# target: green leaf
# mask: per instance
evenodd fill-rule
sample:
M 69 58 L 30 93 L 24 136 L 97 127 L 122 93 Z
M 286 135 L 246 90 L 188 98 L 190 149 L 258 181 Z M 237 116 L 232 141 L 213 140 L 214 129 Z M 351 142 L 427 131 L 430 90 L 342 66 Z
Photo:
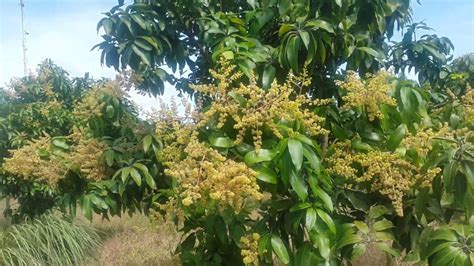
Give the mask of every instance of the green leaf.
M 314 254 L 313 248 L 310 243 L 306 242 L 299 248 L 295 256 L 295 260 L 294 265 L 297 266 L 310 266 L 317 265 L 320 260 L 315 253 Z
M 140 187 L 142 183 L 142 179 L 140 174 L 135 168 L 131 168 L 130 173 L 132 177 L 132 178 L 137 185 L 138 186 Z
M 234 146 L 234 141 L 228 137 L 217 136 L 212 134 L 209 137 L 209 142 L 212 146 L 220 148 L 230 148 Z
M 123 183 L 126 183 L 126 181 L 129 175 L 130 175 L 131 169 L 130 167 L 125 167 L 123 168 L 122 169 L 121 174 L 121 178 Z
M 247 77 L 251 77 L 253 73 L 253 69 L 255 68 L 255 63 L 247 59 L 239 59 L 235 61 L 237 62 L 237 64 L 242 71 Z
M 293 171 L 291 171 L 290 174 L 290 179 L 289 181 L 291 186 L 296 193 L 300 199 L 300 200 L 305 201 L 308 195 L 307 188 L 307 187 L 303 179 Z
M 290 208 L 290 212 L 293 212 L 309 208 L 310 206 L 311 208 L 311 204 L 306 202 L 302 202 L 298 203 Z
M 306 159 L 310 164 L 311 167 L 319 173 L 321 170 L 321 162 L 317 155 L 314 151 L 310 149 L 305 147 L 303 153 L 303 154 Z
M 329 211 L 333 211 L 333 205 L 331 197 L 323 190 L 320 187 L 316 187 L 313 191 L 316 197 L 320 198 L 323 202 L 325 207 L 328 208 Z
M 457 238 L 453 230 L 447 229 L 448 228 L 443 228 L 438 230 L 437 230 L 431 234 L 430 239 L 430 241 L 435 240 L 444 240 L 453 242 L 457 242 Z
M 134 14 L 130 14 L 130 16 L 134 22 L 135 21 L 142 29 L 146 30 L 147 28 L 146 21 L 139 15 L 141 14 L 135 13 Z
M 375 205 L 377 206 L 373 206 L 370 208 L 368 218 L 372 220 L 380 217 L 386 214 L 390 213 L 390 210 L 386 207 L 383 205 Z
M 351 256 L 351 260 L 355 260 L 359 258 L 365 253 L 366 249 L 366 245 L 361 243 L 359 243 L 354 245 Z
M 420 220 L 422 216 L 424 210 L 429 197 L 429 190 L 428 188 L 424 188 L 419 191 L 415 201 L 415 214 L 418 220 Z
M 153 178 L 150 174 L 147 167 L 144 165 L 140 163 L 135 163 L 134 166 L 135 167 L 141 171 L 145 177 L 145 180 L 147 184 L 148 184 L 150 188 L 155 189 L 156 189 L 156 184 Z
M 157 188 L 156 183 L 152 176 L 150 174 L 146 174 L 145 176 L 145 180 L 148 185 L 151 189 L 155 189 Z
M 452 187 L 454 182 L 454 176 L 455 178 L 457 171 L 458 173 L 458 163 L 456 160 L 452 160 L 444 167 L 443 171 L 443 175 L 445 186 L 449 191 Z
M 261 162 L 267 161 L 271 161 L 276 155 L 274 151 L 266 149 L 260 149 L 258 154 L 256 150 L 251 151 L 246 154 L 244 158 L 244 162 L 248 165 L 252 165 Z
M 225 59 L 230 60 L 234 58 L 234 52 L 232 51 L 224 51 L 224 53 L 223 51 L 221 55 L 225 58 Z
M 377 59 L 383 59 L 384 57 L 385 56 L 381 53 L 372 48 L 368 47 L 359 47 L 356 49 L 358 49 L 370 55 L 371 55 Z
M 63 140 L 61 139 L 53 139 L 52 142 L 53 145 L 59 148 L 66 150 L 68 150 L 70 146 Z
M 113 118 L 114 114 L 115 110 L 114 112 L 114 107 L 111 105 L 107 105 L 106 110 L 106 114 L 108 118 Z
M 141 36 L 137 38 L 142 39 L 145 41 L 150 45 L 157 51 L 161 50 L 160 49 L 157 43 L 156 39 L 153 38 L 148 36 Z
M 140 58 L 142 62 L 151 67 L 152 66 L 151 61 L 150 53 L 146 51 L 145 51 L 141 48 L 134 44 L 132 44 L 132 49 L 135 54 Z
M 328 214 L 324 211 L 320 209 L 316 209 L 318 215 L 324 222 L 327 226 L 331 232 L 335 234 L 336 232 L 336 227 L 333 220 L 332 219 L 329 214 Z
M 405 128 L 406 128 L 404 124 L 400 124 L 387 141 L 386 146 L 388 150 L 393 151 L 397 148 L 403 139 L 405 135 L 406 131 Z
M 312 140 L 306 136 L 302 134 L 298 133 L 293 136 L 296 140 L 298 140 L 304 144 L 306 144 L 311 147 L 314 148 L 315 146 Z
M 303 161 L 303 146 L 301 142 L 295 139 L 290 138 L 288 141 L 288 148 L 293 164 L 295 167 L 297 172 L 299 172 L 301 168 Z
M 291 36 L 286 47 L 286 56 L 290 66 L 294 73 L 298 73 L 299 69 L 298 59 L 299 53 L 299 51 L 300 39 L 295 36 Z
M 320 19 L 316 20 L 307 21 L 306 26 L 315 28 L 316 29 L 323 29 L 328 32 L 333 33 L 334 33 L 334 29 L 333 27 L 330 23 L 323 20 L 319 20 Z
M 361 241 L 361 238 L 356 232 L 351 224 L 345 224 L 348 225 L 340 228 L 344 231 L 341 235 L 340 239 L 337 242 L 337 247 L 340 248 L 357 243 Z
M 463 171 L 467 179 L 467 180 L 471 187 L 474 187 L 474 164 L 473 162 L 465 161 L 463 164 Z
M 232 240 L 236 243 L 240 243 L 240 241 L 241 237 L 245 235 L 245 229 L 242 225 L 234 223 L 233 224 L 229 224 L 229 229 Z
M 393 228 L 394 226 L 391 221 L 386 220 L 382 220 L 374 223 L 372 227 L 374 231 L 382 231 L 386 230 L 390 228 Z
M 391 233 L 382 231 L 383 232 L 375 232 L 374 235 L 377 240 L 382 241 L 390 241 L 394 240 L 394 236 Z
M 316 211 L 312 208 L 308 208 L 306 211 L 305 221 L 305 225 L 308 231 L 311 231 L 314 227 L 316 223 L 317 219 L 317 215 Z
M 327 237 L 323 235 L 319 235 L 316 239 L 315 237 L 317 247 L 318 247 L 320 254 L 323 258 L 327 260 L 329 258 L 330 252 L 330 241 Z
M 300 34 L 300 37 L 302 41 L 305 46 L 306 49 L 309 50 L 310 38 L 310 37 L 309 33 L 305 31 L 302 31 L 298 34 Z
M 379 243 L 375 243 L 375 246 L 391 255 L 395 257 L 399 257 L 401 256 L 401 252 L 398 250 L 391 247 L 386 243 L 378 242 Z
M 268 251 L 268 247 L 270 243 L 270 239 L 272 235 L 270 234 L 266 234 L 262 236 L 258 244 L 258 251 L 260 255 L 264 255 Z
M 276 69 L 273 65 L 269 64 L 266 64 L 263 71 L 262 78 L 262 83 L 263 89 L 269 89 L 274 79 L 276 73 Z
M 432 265 L 435 266 L 456 265 L 456 266 L 461 264 L 457 264 L 453 263 L 457 260 L 457 256 L 464 254 L 459 248 L 453 246 L 449 246 L 444 249 L 440 250 L 433 259 L 432 261 Z
M 143 149 L 145 153 L 148 151 L 152 143 L 152 135 L 146 135 L 143 139 Z
M 217 217 L 215 221 L 214 226 L 215 231 L 218 238 L 221 243 L 226 244 L 228 243 L 228 238 L 227 229 L 226 225 L 224 221 L 221 217 Z
M 267 167 L 262 167 L 264 166 L 260 167 L 256 170 L 257 172 L 257 179 L 262 180 L 260 181 L 266 182 L 272 184 L 277 184 L 277 174 L 271 169 Z
M 113 150 L 111 149 L 109 149 L 104 152 L 104 156 L 106 160 L 107 165 L 111 168 L 114 162 L 114 158 L 115 154 Z
M 279 30 L 278 35 L 281 38 L 288 32 L 296 28 L 295 27 L 295 26 L 291 24 L 282 24 L 282 25 Z
M 291 9 L 292 5 L 292 0 L 279 0 L 279 13 L 280 15 L 284 15 Z
M 355 221 L 353 222 L 355 226 L 356 226 L 359 231 L 365 234 L 368 234 L 369 232 L 369 228 L 367 224 L 361 221 Z
M 92 211 L 91 200 L 91 196 L 89 195 L 84 195 L 82 199 L 82 205 L 81 205 L 83 212 L 84 216 L 89 220 L 92 220 Z
M 272 235 L 271 238 L 271 243 L 273 250 L 282 263 L 287 264 L 289 263 L 289 255 L 285 245 L 280 237 L 276 235 Z

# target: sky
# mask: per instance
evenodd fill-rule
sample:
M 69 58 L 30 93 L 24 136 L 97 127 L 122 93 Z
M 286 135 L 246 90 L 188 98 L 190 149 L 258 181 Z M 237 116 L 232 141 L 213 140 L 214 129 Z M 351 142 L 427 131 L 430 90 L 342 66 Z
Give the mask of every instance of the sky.
M 69 71 L 72 76 L 83 76 L 84 72 L 88 72 L 94 77 L 113 77 L 115 74 L 114 70 L 100 65 L 100 51 L 90 51 L 93 46 L 102 40 L 96 29 L 97 23 L 110 8 L 116 4 L 118 0 L 25 0 L 25 25 L 27 33 L 27 56 L 29 69 L 34 70 L 39 63 L 46 58 L 50 58 L 57 64 Z M 470 52 L 474 52 L 474 0 L 421 0 L 421 6 L 412 0 L 414 9 L 413 22 L 424 21 L 437 31 L 433 33 L 450 38 L 455 47 L 454 54 L 458 56 Z M 0 88 L 13 77 L 23 76 L 23 67 L 21 23 L 19 0 L 0 0 Z M 156 106 L 158 101 L 153 98 L 132 93 L 132 99 L 145 109 Z M 163 97 L 165 101 L 176 94 L 172 88 L 167 88 Z

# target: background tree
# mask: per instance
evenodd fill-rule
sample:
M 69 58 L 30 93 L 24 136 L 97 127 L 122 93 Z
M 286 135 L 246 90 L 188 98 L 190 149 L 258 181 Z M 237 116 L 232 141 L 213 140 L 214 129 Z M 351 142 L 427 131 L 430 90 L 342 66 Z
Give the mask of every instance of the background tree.
M 5 104 L 0 107 L 0 130 L 1 134 L 0 145 L 0 173 L 2 194 L 17 199 L 18 206 L 11 215 L 19 222 L 26 216 L 34 217 L 56 207 L 75 215 L 79 203 L 86 217 L 91 218 L 93 212 L 105 215 L 120 215 L 124 209 L 132 211 L 147 209 L 146 201 L 151 202 L 149 191 L 158 188 L 150 172 L 155 178 L 160 175 L 153 158 L 148 159 L 142 147 L 142 138 L 150 132 L 153 127 L 139 118 L 135 107 L 128 99 L 121 86 L 126 86 L 127 79 L 112 81 L 104 79 L 95 81 L 86 74 L 84 78 L 70 78 L 67 72 L 47 59 L 40 65 L 36 74 L 12 81 L 8 89 L 1 90 Z

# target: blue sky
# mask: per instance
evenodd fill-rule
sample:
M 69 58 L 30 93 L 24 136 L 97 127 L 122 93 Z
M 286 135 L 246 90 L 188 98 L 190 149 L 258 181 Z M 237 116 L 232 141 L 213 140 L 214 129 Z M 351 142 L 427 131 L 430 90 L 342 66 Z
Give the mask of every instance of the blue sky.
M 25 0 L 26 29 L 29 34 L 27 38 L 27 55 L 29 68 L 34 70 L 37 64 L 45 58 L 49 58 L 67 70 L 74 76 L 81 76 L 84 72 L 88 72 L 97 77 L 103 76 L 111 78 L 114 74 L 114 70 L 99 66 L 100 55 L 98 51 L 90 51 L 91 47 L 102 40 L 96 33 L 96 23 L 103 17 L 102 13 L 107 11 L 118 2 L 114 0 Z M 470 52 L 474 52 L 474 0 L 421 0 L 421 6 L 414 1 L 414 21 L 424 21 L 435 30 L 436 34 L 450 38 L 455 47 L 454 55 L 458 56 Z M 21 39 L 21 26 L 19 0 L 0 0 L 0 87 L 12 78 L 23 74 Z M 146 108 L 156 104 L 156 100 L 145 97 L 133 95 L 135 101 Z M 169 98 L 174 92 L 168 88 L 165 98 Z

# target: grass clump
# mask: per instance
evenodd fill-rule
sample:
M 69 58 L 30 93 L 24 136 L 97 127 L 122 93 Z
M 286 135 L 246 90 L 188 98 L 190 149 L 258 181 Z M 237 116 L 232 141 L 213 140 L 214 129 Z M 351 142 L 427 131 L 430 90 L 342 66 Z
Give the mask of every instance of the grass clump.
M 0 260 L 5 265 L 76 265 L 86 263 L 94 253 L 95 249 L 100 245 L 100 237 L 94 229 L 71 221 L 71 219 L 52 214 L 48 214 L 32 221 L 26 222 L 22 224 L 13 225 L 6 230 L 0 233 Z

